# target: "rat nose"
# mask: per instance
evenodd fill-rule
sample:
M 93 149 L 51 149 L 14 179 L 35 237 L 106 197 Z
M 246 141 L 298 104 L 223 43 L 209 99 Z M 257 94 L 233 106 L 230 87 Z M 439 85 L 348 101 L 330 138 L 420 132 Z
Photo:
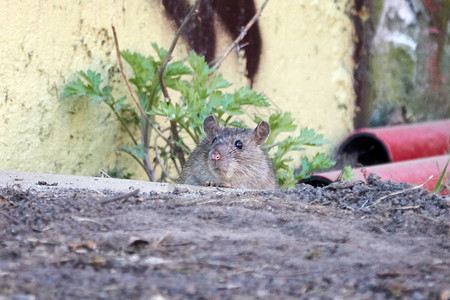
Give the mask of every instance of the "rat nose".
M 221 157 L 220 153 L 219 153 L 215 151 L 211 154 L 211 157 L 213 161 L 218 161 Z

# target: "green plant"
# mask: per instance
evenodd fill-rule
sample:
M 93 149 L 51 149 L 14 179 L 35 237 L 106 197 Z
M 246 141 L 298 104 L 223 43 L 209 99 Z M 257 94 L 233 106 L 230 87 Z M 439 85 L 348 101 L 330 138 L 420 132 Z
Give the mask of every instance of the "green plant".
M 348 181 L 352 180 L 354 177 L 354 173 L 351 165 L 347 165 L 343 167 L 342 170 L 335 181 L 335 182 Z
M 119 168 L 115 167 L 107 170 L 101 170 L 100 172 L 100 176 L 102 177 L 115 178 L 130 179 L 132 178 L 134 174 L 132 173 L 127 172 L 127 169 L 125 168 Z
M 100 74 L 91 70 L 78 72 L 79 77 L 66 85 L 62 97 L 77 96 L 88 96 L 93 104 L 103 102 L 112 110 L 131 140 L 128 144 L 120 145 L 117 149 L 131 155 L 146 171 L 151 181 L 176 180 L 171 174 L 179 173 L 185 158 L 191 151 L 188 140 L 191 139 L 196 145 L 202 138 L 202 122 L 209 115 L 215 115 L 223 126 L 245 127 L 239 116 L 245 115 L 245 107 L 267 107 L 271 105 L 264 96 L 246 87 L 242 87 L 232 92 L 227 91 L 231 85 L 216 69 L 210 68 L 203 58 L 191 51 L 186 61 L 175 61 L 166 66 L 163 79 L 166 87 L 174 94 L 179 94 L 179 101 L 167 101 L 162 94 L 158 73 L 168 52 L 154 44 L 152 45 L 157 57 L 147 56 L 122 50 L 121 56 L 130 66 L 134 74 L 130 79 L 144 114 L 136 112 L 122 97 L 116 100 L 112 95 L 112 87 L 103 85 Z M 292 188 L 298 180 L 308 177 L 313 170 L 330 168 L 334 163 L 323 153 L 316 154 L 311 161 L 305 157 L 302 161 L 302 171 L 296 174 L 288 164 L 292 159 L 292 151 L 301 151 L 306 146 L 319 146 L 329 142 L 320 134 L 316 134 L 313 129 L 303 128 L 296 137 L 290 136 L 280 140 L 280 134 L 286 132 L 294 132 L 297 128 L 290 113 L 275 112 L 269 119 L 271 133 L 264 147 L 271 157 L 281 188 Z M 247 115 L 256 122 L 260 121 L 261 117 Z M 139 137 L 135 134 L 139 126 Z M 183 151 L 177 151 L 177 147 Z
M 436 184 L 435 188 L 433 189 L 433 193 L 441 193 L 444 188 L 445 188 L 446 184 L 445 185 L 446 180 L 449 180 L 450 176 L 447 175 L 447 170 L 450 160 L 449 158 L 442 172 L 441 173 L 437 183 Z
M 342 174 L 341 177 L 343 181 L 349 181 L 353 179 L 354 177 L 354 173 L 352 167 L 349 165 L 348 165 L 344 167 L 341 174 Z

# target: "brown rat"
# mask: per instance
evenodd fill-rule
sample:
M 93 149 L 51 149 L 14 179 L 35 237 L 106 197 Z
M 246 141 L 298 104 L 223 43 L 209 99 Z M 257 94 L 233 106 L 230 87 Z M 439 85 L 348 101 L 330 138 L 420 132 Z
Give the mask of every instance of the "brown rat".
M 204 120 L 203 127 L 206 136 L 198 145 L 184 165 L 179 181 L 181 183 L 196 185 L 211 185 L 247 189 L 274 189 L 278 188 L 276 177 L 271 163 L 261 146 L 268 138 L 270 131 L 269 123 L 261 121 L 254 130 L 233 128 L 220 126 L 215 117 L 211 115 Z

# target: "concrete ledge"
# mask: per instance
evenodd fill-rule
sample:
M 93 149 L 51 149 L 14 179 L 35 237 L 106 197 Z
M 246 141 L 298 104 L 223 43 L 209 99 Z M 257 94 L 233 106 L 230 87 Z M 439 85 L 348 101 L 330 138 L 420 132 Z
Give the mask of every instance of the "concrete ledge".
M 197 187 L 183 185 L 164 183 L 159 183 L 143 181 L 120 179 L 70 175 L 48 174 L 29 172 L 25 172 L 10 170 L 0 170 L 0 187 L 3 188 L 17 186 L 27 189 L 30 188 L 41 190 L 73 188 L 90 189 L 99 191 L 106 190 L 117 192 L 125 193 L 131 190 L 140 189 L 140 192 L 172 192 L 177 186 L 196 190 Z M 202 189 L 202 187 L 197 188 Z

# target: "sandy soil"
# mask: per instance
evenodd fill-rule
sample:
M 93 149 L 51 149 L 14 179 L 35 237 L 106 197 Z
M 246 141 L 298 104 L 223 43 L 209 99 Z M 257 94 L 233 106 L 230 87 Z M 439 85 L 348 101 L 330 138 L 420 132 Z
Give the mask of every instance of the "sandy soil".
M 371 175 L 366 182 L 345 182 L 318 189 L 304 184 L 290 191 L 241 191 L 213 188 L 194 192 L 180 187 L 171 192 L 141 193 L 117 200 L 111 199 L 117 193 L 87 189 L 55 188 L 50 191 L 12 186 L 0 187 L 0 299 L 295 299 L 450 299 L 450 196 L 439 196 L 406 184 L 383 182 Z

